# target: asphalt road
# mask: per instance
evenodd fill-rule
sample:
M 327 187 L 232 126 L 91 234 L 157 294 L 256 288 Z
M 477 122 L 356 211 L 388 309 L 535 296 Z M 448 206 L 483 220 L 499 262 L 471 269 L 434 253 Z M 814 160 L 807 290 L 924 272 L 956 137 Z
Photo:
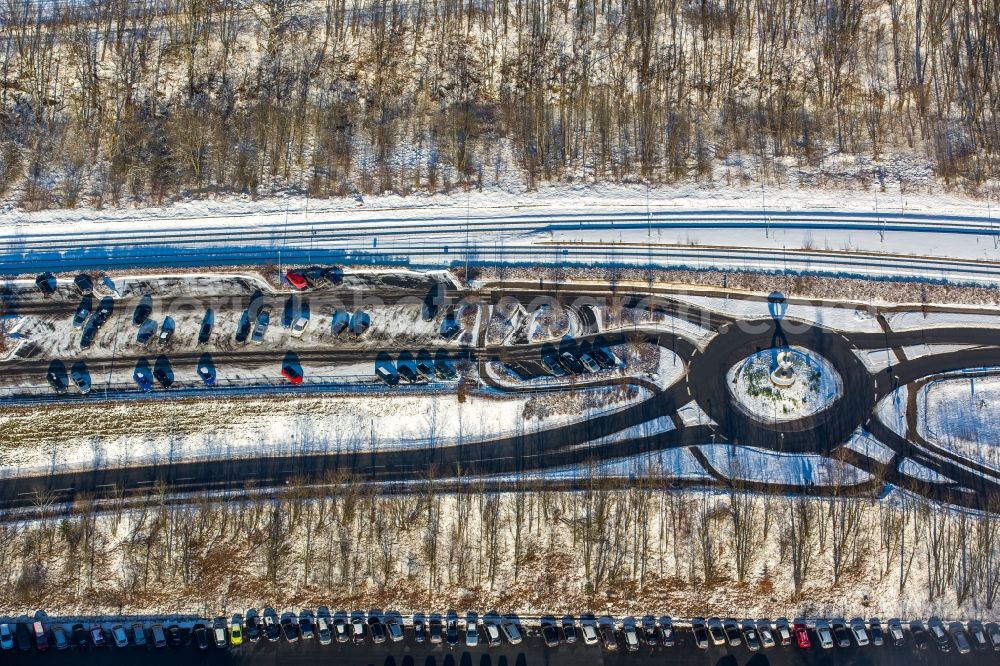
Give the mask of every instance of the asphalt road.
M 706 651 L 697 649 L 682 631 L 679 643 L 671 648 L 643 646 L 637 653 L 609 652 L 596 645 L 562 645 L 555 649 L 546 648 L 537 637 L 529 637 L 519 646 L 504 645 L 500 648 L 480 647 L 469 649 L 459 645 L 453 650 L 444 645 L 416 644 L 409 640 L 399 644 L 366 645 L 338 644 L 323 647 L 315 640 L 271 644 L 264 641 L 223 650 L 200 652 L 193 647 L 139 650 L 135 648 L 36 653 L 5 653 L 0 660 L 12 664 L 60 664 L 112 666 L 198 664 L 251 664 L 255 666 L 297 664 L 326 664 L 368 666 L 599 666 L 654 666 L 674 665 L 758 666 L 813 665 L 822 666 L 931 665 L 965 664 L 972 666 L 999 663 L 1000 654 L 993 652 L 974 652 L 968 655 L 942 654 L 934 649 L 919 653 L 909 645 L 899 649 L 890 646 L 823 650 L 815 646 L 807 651 L 793 646 L 752 653 L 745 648 L 713 647 Z

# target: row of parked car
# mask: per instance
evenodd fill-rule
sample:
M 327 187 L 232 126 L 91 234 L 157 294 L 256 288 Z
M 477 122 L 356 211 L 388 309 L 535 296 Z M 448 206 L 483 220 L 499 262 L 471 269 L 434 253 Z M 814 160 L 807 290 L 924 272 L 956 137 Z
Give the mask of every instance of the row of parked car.
M 621 365 L 621 361 L 610 349 L 602 347 L 595 347 L 589 351 L 575 354 L 569 351 L 544 353 L 541 358 L 541 363 L 549 374 L 555 377 L 564 377 L 568 375 L 579 375 L 617 368 Z
M 823 649 L 856 647 L 881 646 L 888 642 L 897 647 L 905 645 L 905 635 L 902 622 L 895 618 L 888 620 L 885 632 L 879 618 L 871 618 L 867 623 L 859 617 L 848 622 L 841 618 L 816 620 L 811 631 L 804 620 L 798 619 L 790 626 L 786 618 L 780 618 L 773 624 L 768 620 L 743 620 L 711 618 L 693 618 L 692 631 L 698 648 L 708 649 L 710 643 L 717 646 L 728 644 L 734 647 L 744 644 L 751 651 L 782 645 L 790 645 L 793 637 L 799 648 L 810 649 L 815 641 Z M 915 647 L 925 651 L 933 642 L 941 652 L 950 652 L 953 643 L 960 654 L 966 654 L 974 648 L 978 650 L 1000 650 L 1000 627 L 995 623 L 984 624 L 976 620 L 970 621 L 967 626 L 955 621 L 946 627 L 938 617 L 931 617 L 926 626 L 921 620 L 910 621 L 909 630 Z
M 413 362 L 412 367 L 409 363 L 399 362 L 394 364 L 388 359 L 380 359 L 376 361 L 375 373 L 377 378 L 387 385 L 392 386 L 399 384 L 401 378 L 410 384 L 439 380 L 449 381 L 457 378 L 457 372 L 450 362 L 444 359 L 433 360 L 428 358 L 419 358 Z
M 316 638 L 320 644 L 401 642 L 407 637 L 407 623 L 398 611 L 336 611 L 322 605 L 315 613 L 309 609 L 279 614 L 272 608 L 265 608 L 262 613 L 253 608 L 210 623 L 195 623 L 189 631 L 175 624 L 116 623 L 107 632 L 102 624 L 74 624 L 68 633 L 62 624 L 49 624 L 42 610 L 32 620 L 24 617 L 13 626 L 0 623 L 0 647 L 5 649 L 37 650 L 100 647 L 113 643 L 118 649 L 131 646 L 180 647 L 194 643 L 199 650 L 221 649 L 259 641 L 292 643 Z M 823 649 L 907 644 L 902 621 L 890 618 L 884 629 L 879 619 L 817 620 L 810 626 L 800 618 L 791 623 L 785 618 L 740 620 L 692 618 L 691 630 L 696 647 L 707 650 L 711 646 L 745 647 L 751 651 L 795 645 L 807 650 L 817 643 Z M 670 616 L 624 617 L 620 622 L 609 616 L 586 614 L 576 618 L 570 614 L 559 619 L 550 615 L 539 617 L 539 635 L 547 647 L 578 643 L 593 645 L 600 643 L 609 651 L 638 651 L 641 646 L 673 647 L 677 638 Z M 413 640 L 418 643 L 495 647 L 505 643 L 519 645 L 527 633 L 518 616 L 469 612 L 461 617 L 452 609 L 443 614 L 413 614 L 409 628 Z M 947 653 L 954 647 L 962 655 L 974 649 L 1000 651 L 1000 627 L 995 623 L 953 622 L 946 627 L 939 618 L 932 617 L 926 625 L 918 619 L 908 623 L 914 647 L 923 651 L 932 645 Z

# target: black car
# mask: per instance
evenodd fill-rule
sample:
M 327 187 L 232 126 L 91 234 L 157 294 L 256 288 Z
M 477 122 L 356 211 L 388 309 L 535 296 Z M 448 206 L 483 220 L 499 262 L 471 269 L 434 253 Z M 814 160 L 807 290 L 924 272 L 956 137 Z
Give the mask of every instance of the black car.
M 309 611 L 303 611 L 299 618 L 300 632 L 302 639 L 313 639 L 314 633 L 312 613 Z
M 88 639 L 87 632 L 83 624 L 77 623 L 72 626 L 71 631 L 71 644 L 79 648 L 86 648 L 88 645 Z
M 198 344 L 206 344 L 209 340 L 214 324 L 214 313 L 212 309 L 207 309 L 204 315 L 199 331 L 198 340 Z
M 258 642 L 261 636 L 261 625 L 257 614 L 248 612 L 244 621 L 245 630 L 248 640 L 253 643 Z
M 435 376 L 435 372 L 432 361 L 427 360 L 421 360 L 416 363 L 416 370 L 426 379 L 433 379 Z
M 133 325 L 140 326 L 148 319 L 152 312 L 151 297 L 144 296 L 137 307 L 135 309 L 133 315 Z
M 99 328 L 105 324 L 112 313 L 114 308 L 114 300 L 110 297 L 106 297 L 101 299 L 97 310 L 91 320 L 91 325 Z
M 585 368 L 575 356 L 569 352 L 563 352 L 559 357 L 559 362 L 570 374 L 583 374 L 587 371 Z
M 193 632 L 196 644 L 199 650 L 206 651 L 208 650 L 210 646 L 209 635 L 205 624 L 201 623 L 196 623 L 193 628 Z
M 660 645 L 667 647 L 672 647 L 675 641 L 674 641 L 672 621 L 669 616 L 662 616 L 659 620 L 659 625 L 658 632 Z
M 54 294 L 57 286 L 57 279 L 50 271 L 37 276 L 35 281 L 36 287 L 40 290 L 44 297 L 48 297 Z
M 709 646 L 709 637 L 706 628 L 705 622 L 703 618 L 694 618 L 692 621 L 692 631 L 697 647 L 703 649 L 707 649 Z
M 913 620 L 910 624 L 910 633 L 917 648 L 921 650 L 926 650 L 931 644 L 931 638 L 924 626 L 923 622 L 919 620 Z
M 548 373 L 555 377 L 564 377 L 567 373 L 560 364 L 557 358 L 553 355 L 545 355 L 541 357 L 541 362 Z
M 156 334 L 157 326 L 155 321 L 147 319 L 140 327 L 136 336 L 136 342 L 142 345 L 147 345 L 154 335 Z
M 369 629 L 373 642 L 377 644 L 385 642 L 385 631 L 383 625 L 377 616 L 370 616 L 367 621 Z
M 425 321 L 431 321 L 436 315 L 445 297 L 445 285 L 438 283 L 433 286 L 425 296 L 421 310 L 421 318 Z
M 343 269 L 339 267 L 332 267 L 324 270 L 324 277 L 328 283 L 335 286 L 340 285 L 343 281 Z
M 448 361 L 442 359 L 434 362 L 434 370 L 435 374 L 439 379 L 446 380 L 452 380 L 457 377 L 457 373 Z
M 246 342 L 251 330 L 252 321 L 249 314 L 249 311 L 244 311 L 242 315 L 235 334 L 235 341 L 240 344 L 242 344 Z
M 415 371 L 409 365 L 401 363 L 397 367 L 397 373 L 409 383 L 415 383 L 420 380 Z
M 577 639 L 577 633 L 576 624 L 572 616 L 566 616 L 562 618 L 561 627 L 564 641 L 569 644 L 575 643 Z
M 318 288 L 328 284 L 324 270 L 319 268 L 311 268 L 302 272 L 303 277 L 312 288 Z
M 618 359 L 610 352 L 606 349 L 598 347 L 594 347 L 591 352 L 591 356 L 595 359 L 600 366 L 605 369 L 612 369 L 618 367 Z
M 453 646 L 458 644 L 459 640 L 458 617 L 454 611 L 449 611 L 446 616 L 445 627 L 445 639 L 449 646 Z
M 850 634 L 847 628 L 845 620 L 842 618 L 834 618 L 831 623 L 832 629 L 836 643 L 840 648 L 846 648 L 851 646 Z
M 271 622 L 265 621 L 265 635 L 269 642 L 276 642 L 280 639 L 281 629 L 276 617 L 274 617 Z
M 65 381 L 59 374 L 54 371 L 49 371 L 47 374 L 47 380 L 52 389 L 58 394 L 61 395 L 65 394 L 67 390 L 67 386 Z
M 170 388 L 174 381 L 172 376 L 164 367 L 155 367 L 153 374 L 156 380 L 165 388 Z
M 75 276 L 73 283 L 78 292 L 83 296 L 88 296 L 93 294 L 93 282 L 89 275 L 82 273 Z
M 184 638 L 179 627 L 176 625 L 170 625 L 166 630 L 166 635 L 169 645 L 174 648 L 181 647 L 185 644 Z
M 650 615 L 646 615 L 641 620 L 641 631 L 640 636 L 642 641 L 647 645 L 653 646 L 657 644 L 658 640 L 656 629 L 656 622 L 654 617 Z
M 945 628 L 942 621 L 937 617 L 931 617 L 928 622 L 928 629 L 940 652 L 950 652 L 951 646 L 951 641 Z
M 442 621 L 440 616 L 436 614 L 432 614 L 429 621 L 429 639 L 431 643 L 439 643 L 442 641 L 443 629 Z
M 548 621 L 542 623 L 541 628 L 541 632 L 544 643 L 548 647 L 558 647 L 560 643 L 559 635 L 554 622 L 554 617 Z
M 299 639 L 298 630 L 298 626 L 294 618 L 290 613 L 286 613 L 282 617 L 280 622 L 281 628 L 285 638 L 289 643 L 295 642 Z

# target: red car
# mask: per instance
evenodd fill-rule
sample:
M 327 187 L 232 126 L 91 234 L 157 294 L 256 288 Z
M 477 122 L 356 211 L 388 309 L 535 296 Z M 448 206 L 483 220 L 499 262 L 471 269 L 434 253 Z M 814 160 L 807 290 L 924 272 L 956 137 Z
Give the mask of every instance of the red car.
M 296 385 L 301 384 L 303 378 L 296 368 L 286 365 L 281 368 L 281 373 L 287 380 Z
M 32 623 L 32 627 L 37 649 L 40 651 L 46 651 L 48 647 L 48 642 L 44 625 L 42 621 L 37 620 Z
M 286 272 L 285 276 L 287 280 L 291 285 L 293 287 L 298 290 L 304 290 L 308 289 L 309 285 L 305 278 L 301 273 L 291 270 Z
M 803 649 L 807 649 L 811 648 L 811 644 L 805 624 L 801 622 L 796 622 L 794 625 L 794 632 L 798 647 Z

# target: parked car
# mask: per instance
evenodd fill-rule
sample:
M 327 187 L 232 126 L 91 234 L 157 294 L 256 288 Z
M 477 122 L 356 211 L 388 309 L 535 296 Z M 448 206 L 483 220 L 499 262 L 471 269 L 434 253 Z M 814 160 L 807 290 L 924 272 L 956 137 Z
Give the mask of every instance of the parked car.
M 65 631 L 62 625 L 55 624 L 50 631 L 51 635 L 51 642 L 57 650 L 64 650 L 69 648 L 70 644 Z
M 206 386 L 214 386 L 216 382 L 216 373 L 213 367 L 205 363 L 200 363 L 197 368 L 197 374 Z
M 586 370 L 576 357 L 571 353 L 567 351 L 560 354 L 559 361 L 563 368 L 571 374 L 584 374 Z
M 310 287 L 317 288 L 327 285 L 327 281 L 324 272 L 321 268 L 314 267 L 300 272 L 302 276 Z
M 333 642 L 333 635 L 331 623 L 331 620 L 328 616 L 318 615 L 316 620 L 317 636 L 319 643 L 324 646 L 329 645 Z
M 156 333 L 158 325 L 153 319 L 145 319 L 138 329 L 136 336 L 136 342 L 143 346 L 147 345 Z
M 561 618 L 560 625 L 561 638 L 568 644 L 572 644 L 576 642 L 577 636 L 576 624 L 573 616 L 568 615 Z
M 786 617 L 779 617 L 775 622 L 774 628 L 776 641 L 782 646 L 790 645 L 792 641 L 792 633 L 790 625 Z
M 434 372 L 438 379 L 445 380 L 453 380 L 457 377 L 457 373 L 448 361 L 441 359 L 434 362 Z
M 405 363 L 399 363 L 397 366 L 397 374 L 411 384 L 415 383 L 421 380 L 421 379 L 412 367 Z
M 446 613 L 445 622 L 445 640 L 449 646 L 453 646 L 457 645 L 459 641 L 459 637 L 458 618 L 457 614 L 454 610 L 450 610 Z
M 916 647 L 920 650 L 924 650 L 928 649 L 932 642 L 931 637 L 921 620 L 914 620 L 910 622 L 910 632 Z
M 853 618 L 850 623 L 850 630 L 856 644 L 860 647 L 869 645 L 869 639 L 863 618 Z
M 970 620 L 967 625 L 967 632 L 973 647 L 977 650 L 983 651 L 989 649 L 989 641 L 983 623 L 977 620 Z
M 167 627 L 166 632 L 167 640 L 170 646 L 176 648 L 184 646 L 186 644 L 190 644 L 190 636 L 186 641 L 178 626 L 175 624 Z
M 286 612 L 281 615 L 280 624 L 285 640 L 289 643 L 293 643 L 299 640 L 298 626 L 295 615 L 290 612 Z
M 940 652 L 949 652 L 951 648 L 951 643 L 942 621 L 937 617 L 931 617 L 928 622 L 928 629 Z
M 354 643 L 363 643 L 365 640 L 366 632 L 365 617 L 363 611 L 353 611 L 351 617 L 351 628 L 352 638 Z
M 350 314 L 341 308 L 337 308 L 333 314 L 331 322 L 331 331 L 334 336 L 338 337 L 349 327 L 350 319 Z
M 762 647 L 766 649 L 774 647 L 776 643 L 771 627 L 770 621 L 767 619 L 759 619 L 756 624 L 758 634 Z
M 742 622 L 741 628 L 742 630 L 743 640 L 750 651 L 755 652 L 760 650 L 761 644 L 759 639 L 755 622 L 749 619 L 747 619 Z
M 57 286 L 57 278 L 50 272 L 46 272 L 36 276 L 35 284 L 44 297 L 48 298 L 55 293 Z
M 730 646 L 733 647 L 737 647 L 741 644 L 742 640 L 738 624 L 735 619 L 728 618 L 723 621 L 723 627 Z
M 258 314 L 251 338 L 251 341 L 255 344 L 262 344 L 270 321 L 270 311 L 266 308 L 262 308 Z
M 254 607 L 247 610 L 244 622 L 244 632 L 247 639 L 252 643 L 258 642 L 263 632 L 263 627 L 257 611 Z
M 816 632 L 821 648 L 826 649 L 832 649 L 834 646 L 834 637 L 830 627 L 830 623 L 826 620 L 817 620 L 816 625 Z
M 210 646 L 208 631 L 206 625 L 202 623 L 197 623 L 193 626 L 193 630 L 192 632 L 198 649 L 202 651 L 207 651 Z
M 46 651 L 48 648 L 48 639 L 43 621 L 36 619 L 31 624 L 32 633 L 36 649 L 39 651 Z
M 794 624 L 794 633 L 797 646 L 801 649 L 807 649 L 811 648 L 811 643 L 805 623 L 800 620 L 796 620 Z
M 547 372 L 554 377 L 563 377 L 567 374 L 565 369 L 560 364 L 554 355 L 543 355 L 541 358 L 541 363 Z
M 128 647 L 129 643 L 128 636 L 124 626 L 120 624 L 117 624 L 112 627 L 111 633 L 116 646 L 116 647 L 121 648 Z
M 658 621 L 657 633 L 659 644 L 664 647 L 671 647 L 675 644 L 673 633 L 673 626 L 672 619 L 668 616 L 661 616 Z
M 65 394 L 67 390 L 67 386 L 62 376 L 54 370 L 50 370 L 47 374 L 47 381 L 52 389 L 58 394 L 61 395 Z
M 134 645 L 138 647 L 144 647 L 146 644 L 146 635 L 143 623 L 139 622 L 134 622 L 131 627 L 131 638 Z
M 707 649 L 709 646 L 709 636 L 706 627 L 704 618 L 698 617 L 693 618 L 691 623 L 693 635 L 696 647 L 703 649 Z
M 415 613 L 412 618 L 412 622 L 414 633 L 414 638 L 417 643 L 422 643 L 426 641 L 427 637 L 426 624 L 424 615 L 421 613 Z
M 280 623 L 276 612 L 270 608 L 266 608 L 263 615 L 264 629 L 264 634 L 269 642 L 276 642 L 280 639 L 281 631 Z
M 842 618 L 834 618 L 831 623 L 834 637 L 838 647 L 843 648 L 851 647 L 850 632 L 848 631 L 846 621 Z
M 72 326 L 76 331 L 82 329 L 90 314 L 90 310 L 86 301 L 85 301 L 80 304 L 75 312 L 72 322 Z
M 421 359 L 416 362 L 415 366 L 418 373 L 426 380 L 430 380 L 435 378 L 435 374 L 433 366 L 433 362 L 428 359 Z
M 516 623 L 512 619 L 506 618 L 501 622 L 501 631 L 508 642 L 512 645 L 520 644 L 522 641 L 521 633 Z
M 658 639 L 655 618 L 651 615 L 644 615 L 641 620 L 641 625 L 642 629 L 640 638 L 646 645 L 653 646 L 658 643 Z
M 161 624 L 157 623 L 150 626 L 154 648 L 163 648 L 167 646 L 167 637 Z
M 141 299 L 133 313 L 133 325 L 140 326 L 148 319 L 152 312 L 152 296 L 149 294 L 145 294 Z
M 198 339 L 197 338 L 198 344 L 205 344 L 209 342 L 214 325 L 214 311 L 211 309 L 207 309 L 204 314 L 199 330 Z
M 383 625 L 378 615 L 370 613 L 367 621 L 368 629 L 371 635 L 373 643 L 377 644 L 384 643 L 386 639 Z
M 137 368 L 134 373 L 133 378 L 139 390 L 143 392 L 148 392 L 152 390 L 153 386 L 152 380 L 149 374 L 145 369 Z
M 600 366 L 605 369 L 614 369 L 620 365 L 620 361 L 616 355 L 608 349 L 599 347 L 594 347 L 590 353 Z
M 281 373 L 284 378 L 294 385 L 302 384 L 303 376 L 297 368 L 287 363 L 282 365 Z
M 291 325 L 291 336 L 297 338 L 301 337 L 308 326 L 310 320 L 308 317 L 298 316 Z
M 25 616 L 21 616 L 16 624 L 15 633 L 16 643 L 18 650 L 27 652 L 31 650 L 32 644 L 32 632 L 29 619 Z
M 80 346 L 81 350 L 89 349 L 92 345 L 99 328 L 93 319 L 84 329 L 80 341 Z
M 478 615 L 474 612 L 469 611 L 466 616 L 465 629 L 466 636 L 465 639 L 465 643 L 467 647 L 476 647 L 479 643 L 478 620 Z
M 714 645 L 719 646 L 726 644 L 726 636 L 722 622 L 719 618 L 713 617 L 708 620 L 707 624 L 710 637 Z
M 160 328 L 159 343 L 161 346 L 169 343 L 172 338 L 175 331 L 176 325 L 172 316 L 166 316 Z
M 617 651 L 618 647 L 618 643 L 615 628 L 615 623 L 613 619 L 607 616 L 602 616 L 598 623 L 598 627 L 602 643 L 605 649 L 609 651 Z
M 355 337 L 359 337 L 365 333 L 370 326 L 370 315 L 362 310 L 359 309 L 352 314 L 349 325 L 349 330 Z
M 985 625 L 985 631 L 994 651 L 1000 651 L 1000 624 L 992 622 Z
M 634 618 L 628 617 L 623 620 L 623 626 L 622 630 L 624 641 L 627 651 L 632 652 L 639 650 L 639 639 Z
M 90 635 L 91 643 L 95 648 L 100 647 L 104 647 L 106 644 L 106 637 L 103 628 L 98 624 L 92 624 L 89 631 Z
M 869 632 L 871 639 L 872 645 L 877 647 L 883 645 L 884 639 L 880 621 L 878 617 L 872 617 L 869 621 Z
M 81 273 L 76 275 L 73 281 L 74 287 L 81 296 L 91 296 L 93 293 L 93 281 L 91 277 L 85 273 Z
M 892 618 L 887 622 L 888 634 L 893 643 L 897 647 L 903 647 L 905 640 L 905 636 L 903 631 L 902 624 L 898 618 Z
M 301 638 L 304 640 L 312 639 L 314 635 L 313 614 L 311 610 L 303 609 L 299 615 L 299 625 Z
M 591 614 L 583 614 L 580 622 L 581 630 L 581 634 L 584 644 L 589 645 L 596 644 L 599 640 L 596 618 Z
M 69 379 L 80 393 L 82 395 L 87 395 L 90 391 L 91 387 L 90 380 L 90 375 L 87 374 L 87 370 L 82 361 L 77 361 L 69 372 Z
M 252 326 L 249 310 L 245 310 L 242 314 L 236 329 L 234 338 L 237 344 L 244 344 L 249 336 Z
M 232 615 L 229 624 L 229 636 L 231 645 L 236 646 L 243 644 L 243 616 L 238 613 Z
M 491 647 L 497 647 L 501 645 L 502 641 L 499 624 L 495 619 L 484 618 L 483 625 L 483 634 L 487 643 Z
M 959 654 L 967 654 L 971 652 L 972 647 L 968 636 L 962 623 L 957 621 L 948 624 L 948 632 Z
M 285 274 L 286 279 L 293 288 L 300 291 L 308 289 L 309 285 L 304 276 L 299 272 L 292 270 L 288 270 Z
M 443 642 L 443 624 L 441 616 L 436 613 L 432 613 L 429 619 L 428 626 L 429 642 L 432 644 L 437 644 Z
M 546 616 L 540 619 L 540 629 L 542 638 L 545 645 L 550 648 L 559 646 L 560 640 L 555 618 L 552 616 Z
M 174 378 L 171 372 L 165 367 L 163 365 L 157 364 L 153 371 L 154 377 L 161 385 L 165 389 L 170 388 L 174 382 Z
M 602 369 L 597 362 L 587 353 L 582 353 L 579 357 L 580 364 L 588 371 L 592 373 L 597 373 Z
M 14 647 L 14 638 L 13 633 L 8 623 L 0 623 L 0 649 L 5 650 L 12 650 Z

